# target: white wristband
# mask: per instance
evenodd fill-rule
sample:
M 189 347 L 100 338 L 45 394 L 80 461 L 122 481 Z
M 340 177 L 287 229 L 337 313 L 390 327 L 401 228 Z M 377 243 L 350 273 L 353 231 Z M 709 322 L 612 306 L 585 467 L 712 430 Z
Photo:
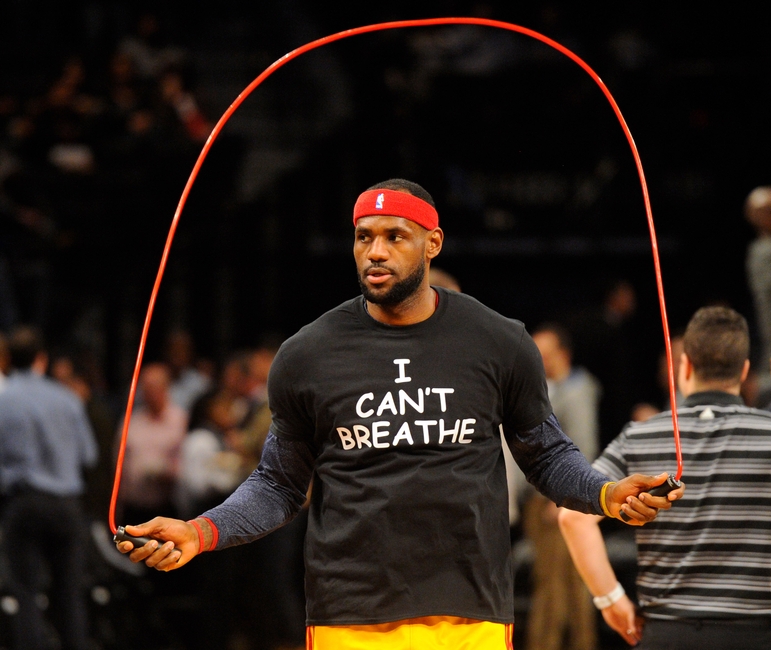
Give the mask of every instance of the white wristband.
M 615 588 L 607 594 L 603 596 L 598 596 L 593 598 L 593 602 L 596 608 L 600 610 L 604 609 L 614 604 L 624 596 L 625 591 L 621 583 L 617 583 Z

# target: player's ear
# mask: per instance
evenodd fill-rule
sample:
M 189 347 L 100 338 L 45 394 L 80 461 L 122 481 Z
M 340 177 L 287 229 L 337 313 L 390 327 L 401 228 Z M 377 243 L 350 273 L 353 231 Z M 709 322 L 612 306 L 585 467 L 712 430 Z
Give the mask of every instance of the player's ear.
M 439 254 L 442 248 L 444 235 L 442 230 L 439 228 L 435 228 L 429 232 L 427 238 L 426 255 L 428 259 L 433 259 Z
M 748 358 L 747 360 L 745 360 L 741 376 L 741 382 L 743 383 L 747 378 L 749 374 L 750 366 L 750 362 Z

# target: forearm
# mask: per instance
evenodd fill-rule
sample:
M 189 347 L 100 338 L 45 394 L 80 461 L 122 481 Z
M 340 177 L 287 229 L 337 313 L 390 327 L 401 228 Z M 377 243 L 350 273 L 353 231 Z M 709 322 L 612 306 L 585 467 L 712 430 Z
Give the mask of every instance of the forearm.
M 222 504 L 206 512 L 201 516 L 209 519 L 216 528 L 215 534 L 218 538 L 214 548 L 220 549 L 253 541 L 288 522 L 299 512 L 304 504 L 314 465 L 314 458 L 310 448 L 303 442 L 276 438 L 271 432 L 266 441 L 260 465 Z
M 558 520 L 561 531 L 575 566 L 587 587 L 593 596 L 602 596 L 611 592 L 617 584 L 617 578 L 609 560 L 605 543 L 599 525 L 603 517 L 583 514 L 578 512 L 562 509 L 559 514 Z
M 555 417 L 551 415 L 546 421 L 531 430 L 507 435 L 507 440 L 513 455 L 528 481 L 532 484 L 543 494 L 560 506 L 586 513 L 599 515 L 603 513 L 599 500 L 600 490 L 609 479 L 592 468 L 587 460 L 577 447 L 562 431 Z

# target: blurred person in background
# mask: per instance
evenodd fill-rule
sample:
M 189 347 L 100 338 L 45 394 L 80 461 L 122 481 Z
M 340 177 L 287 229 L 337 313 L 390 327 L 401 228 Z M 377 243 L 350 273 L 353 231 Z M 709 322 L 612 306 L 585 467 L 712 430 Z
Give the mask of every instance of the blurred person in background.
M 573 342 L 573 362 L 585 368 L 598 379 L 602 387 L 602 393 L 599 409 L 600 447 L 608 443 L 628 420 L 632 409 L 642 393 L 637 375 L 639 367 L 635 351 L 633 326 L 637 308 L 637 294 L 633 285 L 626 279 L 612 279 L 605 284 L 601 304 L 584 309 L 566 320 Z
M 182 442 L 179 477 L 176 487 L 176 498 L 180 515 L 184 517 L 192 516 L 219 503 L 241 483 L 250 472 L 241 454 L 229 444 L 229 435 L 237 423 L 233 415 L 230 396 L 223 391 L 215 389 L 207 393 L 200 399 L 195 416 L 190 421 L 189 431 Z
M 164 71 L 159 81 L 159 89 L 161 98 L 162 116 L 164 111 L 168 112 L 167 116 L 179 125 L 186 137 L 195 142 L 204 142 L 209 135 L 213 126 L 202 111 L 194 94 L 187 86 L 184 76 L 180 70 L 171 68 Z
M 7 377 L 10 371 L 10 355 L 6 338 L 0 331 L 0 393 L 4 390 L 7 381 Z
M 95 466 L 98 458 L 98 447 L 83 404 L 71 391 L 45 375 L 49 359 L 41 335 L 34 328 L 22 327 L 11 333 L 9 348 L 13 371 L 0 398 L 0 486 L 4 502 L 2 518 L 3 544 L 8 561 L 10 590 L 18 602 L 18 613 L 13 618 L 14 635 L 13 648 L 17 650 L 46 650 L 51 647 L 49 615 L 58 636 L 58 645 L 64 650 L 90 650 L 86 576 L 87 569 L 85 549 L 88 537 L 82 499 L 86 486 L 83 476 L 84 469 Z M 46 615 L 39 605 L 38 598 L 41 593 L 50 596 L 51 605 Z
M 182 65 L 188 57 L 188 53 L 182 48 L 172 43 L 163 22 L 157 13 L 146 9 L 139 14 L 134 31 L 121 39 L 116 52 L 130 59 L 140 79 L 147 80 L 157 80 L 165 69 L 171 66 Z
M 747 221 L 754 229 L 756 236 L 747 249 L 745 263 L 747 280 L 753 302 L 754 314 L 754 328 L 758 341 L 758 352 L 753 359 L 754 364 L 761 369 L 757 376 L 757 403 L 765 403 L 771 400 L 771 376 L 766 372 L 771 356 L 771 186 L 759 186 L 752 190 L 745 199 L 744 214 Z
M 184 409 L 170 399 L 171 373 L 167 364 L 155 362 L 147 365 L 141 372 L 138 385 L 139 404 L 134 410 L 130 423 L 125 453 L 119 503 L 123 510 L 121 516 L 129 520 L 143 520 L 156 511 L 176 513 L 173 492 L 178 478 L 181 447 L 187 432 L 188 416 Z M 123 424 L 122 420 L 118 429 L 119 437 L 122 432 Z
M 531 495 L 524 506 L 523 529 L 532 544 L 533 556 L 531 605 L 527 619 L 526 646 L 528 650 L 595 650 L 597 643 L 597 616 L 590 596 L 572 562 L 557 522 L 558 508 L 553 502 L 534 490 L 530 490 Z M 554 413 L 565 432 L 589 461 L 595 460 L 599 447 L 598 411 L 601 389 L 598 380 L 584 368 L 572 365 L 572 345 L 569 331 L 559 323 L 545 323 L 534 330 L 532 337 L 543 358 L 548 394 Z
M 171 374 L 170 395 L 172 400 L 186 411 L 190 411 L 195 400 L 206 392 L 211 387 L 212 379 L 196 366 L 195 345 L 191 334 L 183 329 L 175 329 L 167 335 L 164 353 L 164 359 L 168 366 Z
M 108 401 L 98 388 L 98 381 L 90 370 L 89 364 L 85 363 L 78 354 L 67 351 L 60 351 L 52 355 L 49 372 L 50 376 L 71 390 L 83 403 L 97 442 L 101 462 L 85 471 L 86 487 L 86 500 L 87 512 L 92 521 L 105 525 L 105 517 L 108 512 L 114 477 L 114 466 L 108 461 L 112 456 L 117 418 Z
M 245 384 L 249 401 L 248 410 L 244 416 L 229 433 L 229 438 L 232 445 L 238 449 L 251 469 L 256 468 L 259 463 L 263 446 L 268 434 L 271 421 L 271 415 L 268 403 L 267 384 L 269 371 L 280 343 L 276 341 L 270 341 L 260 345 L 247 353 L 246 369 L 248 378 Z
M 220 502 L 248 476 L 250 469 L 239 452 L 232 448 L 228 441 L 228 434 L 236 425 L 231 403 L 233 397 L 225 391 L 215 387 L 198 399 L 190 421 L 189 432 L 182 443 L 179 477 L 174 493 L 180 517 L 188 518 Z M 193 570 L 187 581 L 197 595 L 194 615 L 196 620 L 195 633 L 188 640 L 188 650 L 233 647 L 234 640 L 247 625 L 240 603 L 253 575 L 253 563 L 248 555 L 213 554 Z M 208 594 L 216 594 L 216 598 L 210 598 Z
M 0 331 L 6 331 L 11 329 L 16 323 L 16 304 L 8 259 L 4 249 L 4 244 L 3 240 L 7 240 L 7 236 L 4 237 L 0 236 Z M 5 227 L 0 230 L 0 235 L 4 235 Z

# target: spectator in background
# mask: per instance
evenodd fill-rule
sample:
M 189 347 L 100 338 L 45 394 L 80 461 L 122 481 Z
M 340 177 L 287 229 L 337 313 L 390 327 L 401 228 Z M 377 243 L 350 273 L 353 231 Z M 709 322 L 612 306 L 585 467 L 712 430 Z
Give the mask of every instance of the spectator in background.
M 771 186 L 761 186 L 753 189 L 745 199 L 744 214 L 746 219 L 755 231 L 756 236 L 747 249 L 745 265 L 748 285 L 752 298 L 754 310 L 754 323 L 760 350 L 753 360 L 762 370 L 758 375 L 758 403 L 764 403 L 771 400 L 771 376 L 766 372 L 771 356 Z
M 269 371 L 279 346 L 278 342 L 268 342 L 247 353 L 246 367 L 248 379 L 245 384 L 248 400 L 248 409 L 245 415 L 229 433 L 230 442 L 242 455 L 246 464 L 252 469 L 256 468 L 259 463 L 263 446 L 268 434 L 271 421 L 271 415 L 267 400 L 267 384 Z
M 229 355 L 225 361 L 221 370 L 217 386 L 210 390 L 220 390 L 227 396 L 233 421 L 237 423 L 237 427 L 242 426 L 248 419 L 253 410 L 254 402 L 254 395 L 260 393 L 260 380 L 252 371 L 250 365 L 252 350 L 237 350 Z M 191 413 L 191 419 L 197 420 L 203 417 L 201 412 L 204 404 L 204 395 L 194 403 Z
M 13 372 L 0 398 L 0 485 L 4 502 L 2 525 L 9 572 L 9 586 L 20 607 L 13 619 L 14 635 L 13 647 L 17 650 L 44 650 L 51 647 L 44 613 L 37 601 L 39 593 L 48 591 L 52 604 L 49 610 L 59 637 L 58 644 L 66 650 L 86 650 L 90 647 L 85 577 L 87 573 L 85 548 L 88 538 L 81 499 L 85 489 L 83 468 L 94 466 L 98 457 L 97 445 L 82 403 L 68 390 L 45 376 L 48 359 L 41 335 L 33 329 L 25 327 L 12 332 L 9 346 Z M 50 574 L 51 584 L 47 590 L 44 577 Z
M 7 236 L 3 238 L 5 227 L 0 230 L 0 331 L 11 329 L 16 323 L 16 303 L 8 260 L 4 250 L 7 240 Z M 0 209 L 0 220 L 3 217 Z
M 250 473 L 242 455 L 232 448 L 228 441 L 228 434 L 236 424 L 231 406 L 232 397 L 225 391 L 214 388 L 199 399 L 190 423 L 190 430 L 182 443 L 180 470 L 176 493 L 178 511 L 182 517 L 189 518 L 219 502 L 233 491 Z M 246 589 L 252 588 L 253 560 L 245 553 L 234 555 L 214 554 L 194 569 L 195 573 L 190 579 L 198 594 L 204 595 L 195 611 L 196 633 L 189 641 L 189 650 L 233 647 L 233 641 L 246 624 L 243 610 L 238 603 Z M 217 594 L 216 598 L 210 599 L 207 594 Z
M 269 373 L 274 358 L 281 344 L 281 340 L 277 339 L 270 339 L 260 345 L 249 354 L 249 358 L 248 365 L 250 376 L 254 384 L 251 390 L 251 395 L 256 404 L 263 404 L 267 402 L 267 385 Z
M 173 402 L 189 412 L 197 398 L 204 394 L 211 386 L 211 378 L 199 370 L 195 364 L 195 348 L 192 336 L 187 330 L 177 329 L 169 333 L 167 337 L 164 357 L 171 374 L 170 396 Z
M 82 61 L 76 57 L 71 57 L 64 63 L 61 74 L 48 90 L 42 112 L 36 118 L 37 135 L 48 163 L 60 173 L 68 174 L 90 175 L 96 171 L 96 158 L 90 135 L 90 128 L 93 119 L 103 111 L 104 107 L 102 100 L 88 94 L 84 90 L 86 72 Z
M 597 619 L 591 598 L 572 562 L 557 522 L 558 509 L 554 503 L 534 490 L 525 505 L 523 521 L 524 533 L 531 540 L 534 557 L 532 572 L 533 585 L 530 611 L 527 619 L 526 646 L 528 650 L 594 650 L 597 642 Z M 598 380 L 584 368 L 573 366 L 570 334 L 566 328 L 556 323 L 546 323 L 537 328 L 532 335 L 543 359 L 549 397 L 555 415 L 566 433 L 590 462 L 597 456 L 599 443 L 598 408 L 601 390 Z
M 75 354 L 64 352 L 53 355 L 50 367 L 50 376 L 71 390 L 82 402 L 94 433 L 99 451 L 99 456 L 103 461 L 85 471 L 87 513 L 93 522 L 103 523 L 108 512 L 114 477 L 114 466 L 106 460 L 111 457 L 114 441 L 116 422 L 115 414 L 107 401 L 97 389 L 97 382 L 85 363 Z
M 303 541 L 307 522 L 307 502 L 300 515 L 286 526 L 248 546 L 234 548 L 232 554 L 213 554 L 199 569 L 195 581 L 205 585 L 209 592 L 219 594 L 217 606 L 206 605 L 199 618 L 199 635 L 195 642 L 202 648 L 225 645 L 227 637 L 260 639 L 256 647 L 261 650 L 302 647 L 304 635 Z M 259 463 L 271 423 L 266 390 L 269 370 L 279 345 L 278 340 L 269 340 L 252 350 L 239 351 L 230 358 L 223 369 L 221 383 L 197 400 L 191 416 L 191 430 L 183 444 L 178 496 L 183 517 L 190 517 L 223 500 Z M 223 620 L 230 622 L 223 630 Z
M 179 479 L 177 485 L 178 508 L 181 516 L 190 517 L 219 503 L 235 489 L 250 473 L 242 455 L 232 448 L 227 437 L 237 424 L 233 415 L 230 398 L 225 391 L 215 389 L 205 394 L 199 401 L 195 419 L 191 419 L 189 432 L 182 443 Z
M 639 366 L 635 358 L 631 327 L 637 308 L 636 291 L 631 283 L 623 279 L 614 279 L 606 286 L 601 305 L 583 311 L 568 319 L 567 325 L 573 340 L 573 362 L 585 368 L 598 379 L 602 387 L 602 393 L 599 409 L 599 424 L 600 448 L 608 443 L 630 418 L 631 411 L 643 392 L 637 376 Z
M 189 139 L 195 142 L 203 143 L 209 135 L 213 127 L 201 109 L 195 96 L 187 86 L 182 73 L 174 68 L 164 71 L 159 81 L 160 94 L 163 107 L 169 107 Z
M 156 511 L 176 513 L 173 497 L 173 492 L 178 476 L 181 445 L 187 432 L 188 414 L 170 399 L 171 374 L 167 364 L 157 362 L 149 364 L 143 369 L 139 379 L 139 397 L 142 401 L 134 410 L 130 423 L 125 453 L 119 503 L 124 507 L 121 516 L 127 521 L 147 521 L 153 517 Z M 118 433 L 122 432 L 122 421 Z
M 156 13 L 149 11 L 144 11 L 138 18 L 135 32 L 120 40 L 117 52 L 130 58 L 141 79 L 158 79 L 164 70 L 170 66 L 183 64 L 188 55 L 182 48 L 171 45 Z

